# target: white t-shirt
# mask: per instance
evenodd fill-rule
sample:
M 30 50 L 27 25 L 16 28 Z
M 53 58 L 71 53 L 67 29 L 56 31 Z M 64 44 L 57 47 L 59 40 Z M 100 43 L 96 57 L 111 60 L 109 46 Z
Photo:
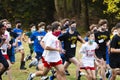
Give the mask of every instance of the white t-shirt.
M 7 44 L 8 45 L 11 38 L 10 39 L 10 35 L 8 31 L 5 31 L 4 36 L 6 36 L 6 39 L 4 43 L 1 47 L 2 50 L 3 48 L 4 52 L 3 54 L 7 54 L 7 46 L 8 48 Z
M 49 32 L 45 35 L 41 41 L 43 41 L 46 46 L 46 42 L 49 36 L 52 35 L 52 32 L 53 31 Z M 46 55 L 46 51 L 48 50 L 44 50 L 42 56 L 45 57 Z
M 94 60 L 95 50 L 97 47 L 97 43 L 96 42 L 92 42 L 94 43 L 90 45 L 87 41 L 85 44 L 84 43 L 80 49 L 79 53 L 82 53 L 83 54 L 82 59 Z
M 85 67 L 94 67 L 94 60 L 95 50 L 97 47 L 97 43 L 95 42 L 94 41 L 92 45 L 91 45 L 87 42 L 84 44 L 83 44 L 80 50 L 80 53 L 84 54 L 83 55 L 81 60 L 83 64 L 82 66 Z
M 45 54 L 46 54 L 45 57 L 44 57 L 47 62 L 58 62 L 60 59 L 61 61 L 61 59 L 60 55 L 58 51 L 53 51 L 47 50 Z M 45 42 L 45 46 L 50 46 L 48 47 L 56 48 L 60 47 L 60 43 L 57 37 L 53 35 L 49 35 L 47 38 L 47 41 Z

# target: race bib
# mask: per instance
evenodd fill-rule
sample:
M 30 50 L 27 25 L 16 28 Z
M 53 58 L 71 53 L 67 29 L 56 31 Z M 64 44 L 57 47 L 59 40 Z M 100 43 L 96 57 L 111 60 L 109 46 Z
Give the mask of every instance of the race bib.
M 77 46 L 75 44 L 71 44 L 71 48 L 75 48 Z
M 38 40 L 40 41 L 41 40 L 41 36 L 37 36 Z
M 102 43 L 104 42 L 104 39 L 102 39 L 97 42 Z

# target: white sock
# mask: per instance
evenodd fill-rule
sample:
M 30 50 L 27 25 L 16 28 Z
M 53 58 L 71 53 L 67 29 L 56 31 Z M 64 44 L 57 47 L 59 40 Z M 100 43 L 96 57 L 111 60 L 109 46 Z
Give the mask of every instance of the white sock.
M 33 78 L 37 75 L 34 73 L 30 76 Z

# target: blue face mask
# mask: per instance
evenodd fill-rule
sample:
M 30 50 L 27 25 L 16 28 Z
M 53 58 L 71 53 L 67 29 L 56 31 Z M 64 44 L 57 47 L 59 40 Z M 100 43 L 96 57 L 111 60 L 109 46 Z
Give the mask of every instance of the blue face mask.
M 89 40 L 90 44 L 94 44 L 92 43 L 96 41 L 93 40 Z
M 33 32 L 36 31 L 35 27 L 34 29 L 30 30 Z
M 42 28 L 41 28 L 37 31 L 42 32 L 45 30 Z

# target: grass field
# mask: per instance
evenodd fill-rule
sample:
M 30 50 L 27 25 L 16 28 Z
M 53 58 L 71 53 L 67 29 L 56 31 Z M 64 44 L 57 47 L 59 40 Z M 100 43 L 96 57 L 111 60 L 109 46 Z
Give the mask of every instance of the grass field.
M 27 70 L 21 70 L 19 69 L 20 61 L 20 53 L 17 53 L 16 56 L 16 60 L 15 64 L 12 65 L 12 76 L 13 80 L 27 80 L 27 78 L 30 72 L 35 72 L 36 71 L 35 67 L 29 68 L 28 69 L 28 65 L 30 61 L 26 62 L 26 64 Z M 67 80 L 75 80 L 75 66 L 72 64 L 71 64 L 68 69 L 70 73 L 70 76 L 67 76 Z M 26 56 L 29 52 L 28 44 L 24 43 L 24 47 L 26 55 L 25 53 Z M 79 50 L 81 44 L 79 42 L 78 44 L 76 53 L 76 57 L 79 58 L 78 50 Z M 8 76 L 4 74 L 3 76 L 3 80 L 8 80 Z M 40 77 L 36 77 L 38 78 L 34 78 L 34 80 L 40 80 Z M 86 80 L 86 79 L 83 75 L 81 79 L 82 80 Z M 119 76 L 116 80 L 120 80 Z M 50 71 L 48 75 L 52 74 L 50 73 Z

